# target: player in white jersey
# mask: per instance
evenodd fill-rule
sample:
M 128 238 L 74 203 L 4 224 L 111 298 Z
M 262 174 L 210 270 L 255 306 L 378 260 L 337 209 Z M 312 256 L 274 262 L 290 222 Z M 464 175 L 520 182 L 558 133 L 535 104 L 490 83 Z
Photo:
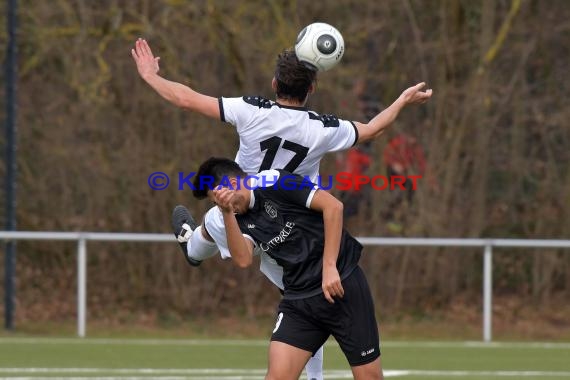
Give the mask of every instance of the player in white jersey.
M 279 168 L 305 176 L 309 176 L 312 181 L 316 183 L 321 159 L 325 153 L 348 149 L 358 141 L 358 132 L 353 122 L 339 119 L 332 115 L 320 115 L 303 107 L 286 106 L 279 103 L 258 96 L 252 97 L 247 96 L 242 98 L 219 98 L 221 120 L 235 126 L 240 138 L 240 147 L 236 156 L 236 162 L 244 167 L 247 174 L 254 174 L 260 171 L 275 168 Z
M 238 98 L 217 98 L 200 93 L 182 84 L 164 79 L 159 74 L 159 56 L 155 58 L 146 40 L 138 39 L 132 52 L 140 76 L 161 96 L 175 105 L 234 125 L 240 138 L 240 145 L 235 161 L 248 173 L 253 174 L 267 169 L 281 168 L 315 180 L 318 175 L 320 161 L 325 153 L 347 149 L 359 142 L 369 140 L 383 133 L 406 105 L 426 102 L 433 95 L 431 90 L 421 91 L 425 84 L 421 83 L 405 90 L 395 102 L 367 123 L 351 122 L 329 115 L 320 115 L 305 108 L 309 94 L 313 93 L 316 74 L 298 61 L 293 51 L 287 49 L 278 58 L 272 85 L 276 95 L 275 102 L 255 95 Z M 177 225 L 175 233 L 185 252 L 185 257 L 191 265 L 199 265 L 201 261 L 215 255 L 218 250 L 216 243 L 223 244 L 226 235 L 217 233 L 221 215 L 218 207 L 213 207 L 206 213 L 204 228 L 200 226 L 194 228 L 190 215 L 186 215 L 186 223 L 174 222 L 183 214 L 173 215 L 173 224 Z M 275 283 L 273 276 L 268 274 L 277 271 L 276 264 L 264 260 L 262 255 L 262 271 Z
M 273 101 L 257 96 L 246 96 L 239 98 L 218 98 L 202 94 L 182 84 L 167 80 L 158 75 L 160 58 L 154 56 L 147 42 L 142 39 L 138 39 L 132 52 L 140 76 L 165 99 L 178 106 L 234 125 L 240 138 L 240 146 L 235 160 L 246 173 L 253 174 L 267 169 L 280 168 L 315 179 L 318 174 L 320 160 L 325 153 L 347 149 L 356 143 L 366 141 L 378 136 L 394 121 L 401 110 L 409 104 L 425 103 L 432 96 L 432 90 L 420 91 L 426 83 L 420 83 L 407 89 L 388 107 L 366 123 L 345 121 L 331 115 L 320 115 L 305 108 L 308 97 L 314 90 L 316 74 L 298 61 L 293 51 L 287 49 L 278 57 L 272 85 L 277 99 Z M 189 231 L 183 235 L 189 239 L 186 257 L 192 265 L 199 265 L 200 261 L 216 254 L 217 248 L 209 239 L 203 228 L 197 227 L 198 234 Z M 214 206 L 209 212 L 219 212 Z

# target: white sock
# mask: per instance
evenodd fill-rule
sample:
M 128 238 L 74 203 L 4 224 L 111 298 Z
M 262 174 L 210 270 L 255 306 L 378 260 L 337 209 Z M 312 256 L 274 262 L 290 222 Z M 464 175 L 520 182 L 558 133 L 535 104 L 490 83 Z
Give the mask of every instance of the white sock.
M 306 372 L 308 380 L 323 380 L 323 346 L 321 346 L 314 356 L 310 358 L 305 367 Z
M 193 232 L 187 244 L 187 255 L 191 258 L 200 261 L 210 258 L 216 254 L 218 250 L 217 245 L 213 242 L 207 240 L 202 234 L 202 226 L 198 226 Z

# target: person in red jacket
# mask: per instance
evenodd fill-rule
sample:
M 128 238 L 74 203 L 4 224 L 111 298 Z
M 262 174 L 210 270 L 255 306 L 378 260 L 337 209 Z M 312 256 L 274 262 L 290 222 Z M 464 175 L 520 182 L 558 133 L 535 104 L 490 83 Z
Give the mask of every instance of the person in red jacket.
M 367 142 L 357 147 L 352 148 L 342 155 L 337 156 L 336 164 L 338 172 L 349 173 L 355 176 L 364 175 L 366 171 L 370 166 L 372 162 L 371 150 L 372 148 L 371 143 Z M 360 203 L 369 203 L 370 195 L 369 188 L 365 186 L 359 189 L 353 188 L 344 190 L 340 193 L 339 197 L 344 204 L 345 219 L 358 214 Z
M 339 153 L 336 158 L 336 166 L 337 172 L 342 172 L 349 173 L 355 176 L 360 175 L 364 175 L 372 163 L 373 157 L 372 158 L 373 150 L 372 144 L 370 141 L 356 146 L 345 152 Z M 356 107 L 364 118 L 372 118 L 384 108 L 379 101 L 374 98 L 367 95 L 367 81 L 360 79 L 355 81 L 352 92 L 356 100 Z M 360 204 L 363 203 L 369 205 L 371 196 L 369 187 L 365 186 L 357 190 L 353 188 L 346 190 L 339 194 L 339 197 L 345 205 L 345 219 L 358 214 Z
M 423 149 L 415 137 L 404 133 L 400 133 L 390 140 L 384 151 L 383 155 L 384 161 L 387 166 L 387 176 L 389 177 L 397 175 L 402 176 L 417 175 L 424 176 L 426 169 L 426 161 Z M 408 180 L 405 183 L 407 200 L 410 202 L 413 197 L 412 181 Z
M 392 176 L 403 176 L 418 175 L 422 177 L 416 181 L 416 189 L 413 188 L 413 181 L 408 179 L 404 182 L 405 190 L 396 187 L 391 192 L 390 199 L 387 203 L 387 209 L 383 216 L 387 219 L 387 225 L 390 231 L 397 233 L 402 232 L 404 215 L 399 210 L 402 205 L 406 202 L 410 204 L 414 197 L 414 193 L 418 186 L 422 185 L 426 172 L 426 161 L 423 148 L 414 136 L 404 133 L 400 133 L 390 140 L 383 153 L 383 158 L 387 168 L 387 175 L 389 179 Z

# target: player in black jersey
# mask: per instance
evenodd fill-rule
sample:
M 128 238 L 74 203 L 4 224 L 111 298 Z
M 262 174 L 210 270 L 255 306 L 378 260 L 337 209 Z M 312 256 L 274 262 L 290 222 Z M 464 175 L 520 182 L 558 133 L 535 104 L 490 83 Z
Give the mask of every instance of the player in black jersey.
M 358 264 L 362 247 L 342 226 L 342 203 L 325 191 L 320 190 L 306 178 L 281 170 L 268 170 L 250 177 L 232 160 L 219 158 L 211 158 L 202 164 L 195 178 L 194 196 L 201 199 L 207 197 L 214 201 L 222 211 L 229 249 L 234 262 L 241 267 L 248 267 L 252 262 L 254 248 L 258 248 L 276 260 L 283 269 L 284 296 L 278 307 L 278 319 L 271 338 L 267 379 L 298 379 L 307 360 L 331 335 L 335 337 L 351 366 L 355 379 L 382 379 L 378 330 L 375 317 L 373 301 L 364 275 Z M 203 186 L 206 182 L 216 186 Z

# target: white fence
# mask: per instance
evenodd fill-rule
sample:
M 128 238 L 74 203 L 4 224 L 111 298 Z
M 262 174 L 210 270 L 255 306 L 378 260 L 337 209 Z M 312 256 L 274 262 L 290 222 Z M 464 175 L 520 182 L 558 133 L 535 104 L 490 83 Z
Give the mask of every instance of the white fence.
M 492 339 L 492 256 L 494 247 L 529 248 L 570 248 L 570 240 L 537 240 L 515 239 L 469 239 L 447 238 L 386 238 L 362 237 L 357 239 L 365 246 L 425 246 L 440 247 L 444 246 L 465 247 L 483 247 L 483 323 L 483 340 L 489 343 Z M 86 271 L 87 241 L 152 242 L 163 242 L 176 243 L 172 234 L 113 233 L 67 232 L 20 232 L 0 231 L 0 240 L 60 240 L 77 242 L 77 297 L 78 301 L 77 310 L 77 333 L 79 337 L 86 337 L 86 292 L 87 280 Z

